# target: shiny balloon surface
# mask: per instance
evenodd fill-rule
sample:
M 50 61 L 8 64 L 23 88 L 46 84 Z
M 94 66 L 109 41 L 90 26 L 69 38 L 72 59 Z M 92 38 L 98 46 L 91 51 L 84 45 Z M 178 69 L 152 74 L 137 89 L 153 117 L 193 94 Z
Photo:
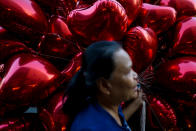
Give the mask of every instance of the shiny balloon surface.
M 171 90 L 177 92 L 191 93 L 194 94 L 196 93 L 196 58 L 194 57 L 180 57 L 173 60 L 170 60 L 162 64 L 157 70 L 155 76 L 158 83 L 158 84 L 162 86 L 162 88 Z
M 11 58 L 5 65 L 5 74 L 1 82 L 0 83 L 0 99 L 1 101 L 10 105 L 24 106 L 33 105 L 38 103 L 42 100 L 47 97 L 56 90 L 61 83 L 63 78 L 61 78 L 61 75 L 59 71 L 51 64 L 42 58 L 39 58 L 41 57 L 30 54 L 18 54 Z
M 196 56 L 196 36 L 195 38 L 196 34 L 196 17 L 190 17 L 184 20 L 179 22 L 176 27 L 174 36 L 174 40 L 173 53 L 188 55 L 192 55 Z
M 77 40 L 83 45 L 89 45 L 93 42 L 101 40 L 121 40 L 123 36 L 127 29 L 127 23 L 128 21 L 127 16 L 125 10 L 122 6 L 121 4 L 114 0 L 99 0 L 95 3 L 91 6 L 92 7 L 73 10 L 69 15 L 67 19 L 68 25 L 71 31 Z
M 138 27 L 131 28 L 127 33 L 125 37 L 125 40 L 123 44 L 123 47 L 127 52 L 130 56 L 133 62 L 133 69 L 138 73 L 142 72 L 143 71 L 151 64 L 155 57 L 157 49 L 158 44 L 157 41 L 157 37 L 153 30 L 152 30 L 149 28 L 144 28 L 137 26 Z
M 152 29 L 158 34 L 162 32 L 166 31 L 175 23 L 176 19 L 176 10 L 171 7 L 167 7 L 155 5 L 147 4 L 148 3 L 143 3 L 143 5 L 141 11 L 138 16 L 137 22 L 143 27 L 148 27 Z
M 190 16 L 195 16 L 196 14 L 196 0 L 161 0 L 160 3 L 160 5 L 169 6 L 175 8 L 175 9 L 177 12 L 177 19 L 180 20 Z

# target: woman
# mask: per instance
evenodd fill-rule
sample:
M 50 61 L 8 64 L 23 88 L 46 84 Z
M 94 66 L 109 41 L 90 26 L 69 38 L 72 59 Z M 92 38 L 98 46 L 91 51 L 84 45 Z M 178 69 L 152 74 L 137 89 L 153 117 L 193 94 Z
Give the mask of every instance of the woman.
M 71 119 L 69 124 L 70 126 L 70 131 L 129 131 L 131 130 L 128 125 L 121 110 L 120 105 L 122 101 L 133 100 L 134 101 L 125 111 L 127 118 L 133 114 L 137 109 L 141 105 L 142 101 L 140 97 L 138 99 L 137 86 L 137 73 L 133 71 L 132 66 L 132 62 L 128 54 L 122 48 L 117 42 L 100 41 L 93 44 L 88 47 L 84 53 L 82 61 L 82 66 L 80 70 L 72 79 L 65 94 L 66 98 L 64 105 L 64 109 L 65 113 L 69 114 Z

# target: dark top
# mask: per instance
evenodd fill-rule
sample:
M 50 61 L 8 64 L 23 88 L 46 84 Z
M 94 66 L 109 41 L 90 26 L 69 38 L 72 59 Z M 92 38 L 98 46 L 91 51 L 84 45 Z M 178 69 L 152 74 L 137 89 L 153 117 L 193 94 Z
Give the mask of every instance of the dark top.
M 76 116 L 71 126 L 71 131 L 131 131 L 131 130 L 128 125 L 126 121 L 122 112 L 121 108 L 119 108 L 119 115 L 121 120 L 122 126 L 120 126 L 110 114 L 106 111 L 97 103 L 92 103 L 94 104 L 89 104 L 89 106 L 83 110 L 77 115 Z

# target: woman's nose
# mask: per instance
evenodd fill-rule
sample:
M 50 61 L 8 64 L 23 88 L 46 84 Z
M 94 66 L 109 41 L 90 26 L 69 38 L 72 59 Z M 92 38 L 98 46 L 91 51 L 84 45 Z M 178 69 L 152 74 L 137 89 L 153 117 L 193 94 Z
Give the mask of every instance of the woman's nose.
M 136 80 L 138 78 L 138 74 L 134 71 L 133 72 L 133 76 Z

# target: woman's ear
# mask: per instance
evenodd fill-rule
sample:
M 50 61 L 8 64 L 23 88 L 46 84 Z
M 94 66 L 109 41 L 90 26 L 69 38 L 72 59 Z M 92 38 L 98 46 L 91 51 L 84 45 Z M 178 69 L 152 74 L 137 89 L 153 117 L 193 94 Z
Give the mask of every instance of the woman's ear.
M 111 93 L 112 86 L 111 85 L 109 81 L 102 77 L 100 78 L 96 81 L 98 89 L 100 92 L 106 95 L 110 95 Z

